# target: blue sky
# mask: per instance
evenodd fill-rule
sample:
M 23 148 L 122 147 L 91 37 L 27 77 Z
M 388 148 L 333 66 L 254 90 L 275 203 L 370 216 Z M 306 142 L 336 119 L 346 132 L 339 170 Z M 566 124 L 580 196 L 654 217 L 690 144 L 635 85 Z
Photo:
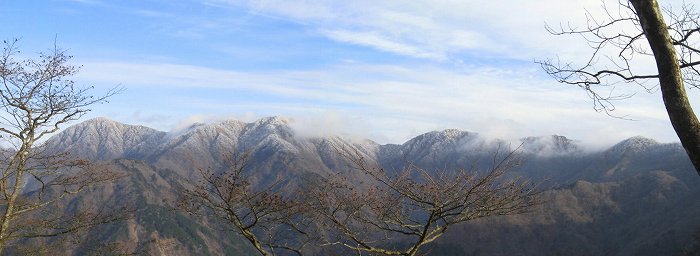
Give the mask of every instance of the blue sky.
M 456 128 L 502 138 L 557 134 L 599 145 L 638 135 L 669 141 L 677 140 L 661 106 L 660 93 L 648 94 L 634 88 L 621 88 L 616 92 L 639 91 L 634 98 L 618 103 L 616 113 L 637 121 L 619 120 L 594 111 L 586 94 L 579 89 L 558 84 L 543 73 L 533 60 L 557 56 L 573 60 L 582 60 L 589 51 L 577 38 L 561 38 L 546 34 L 544 23 L 581 22 L 587 9 L 595 16 L 601 5 L 599 0 L 559 1 L 485 1 L 416 1 L 232 0 L 150 0 L 128 1 L 76 0 L 28 1 L 0 2 L 0 34 L 4 39 L 19 38 L 23 55 L 34 57 L 36 52 L 52 47 L 54 40 L 74 56 L 73 63 L 84 66 L 76 79 L 80 84 L 96 86 L 96 94 L 120 84 L 127 90 L 112 98 L 109 104 L 98 105 L 86 118 L 104 116 L 121 122 L 144 125 L 167 131 L 180 129 L 193 122 L 209 122 L 231 118 L 249 121 L 265 116 L 280 115 L 293 118 L 297 131 L 310 135 L 337 135 L 368 137 L 381 143 L 400 143 L 416 135 L 433 130 Z

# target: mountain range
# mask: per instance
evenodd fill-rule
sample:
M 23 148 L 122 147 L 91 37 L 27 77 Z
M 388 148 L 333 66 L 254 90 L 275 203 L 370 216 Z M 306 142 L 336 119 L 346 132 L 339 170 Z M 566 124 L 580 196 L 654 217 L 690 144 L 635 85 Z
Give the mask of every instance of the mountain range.
M 402 144 L 379 144 L 369 140 L 347 139 L 340 137 L 319 137 L 297 136 L 288 119 L 281 117 L 268 117 L 249 123 L 231 120 L 208 124 L 196 124 L 177 132 L 165 132 L 141 126 L 123 124 L 104 118 L 91 119 L 67 128 L 45 141 L 41 147 L 54 152 L 69 152 L 72 156 L 105 163 L 128 176 L 113 184 L 93 189 L 87 197 L 104 198 L 136 205 L 136 218 L 92 231 L 90 238 L 72 250 L 77 254 L 85 253 L 91 245 L 115 241 L 129 241 L 133 250 L 142 245 L 144 253 L 171 255 L 246 255 L 253 251 L 235 232 L 218 229 L 209 221 L 177 211 L 173 205 L 184 182 L 199 179 L 197 168 L 225 169 L 225 158 L 231 153 L 249 151 L 252 157 L 249 167 L 260 184 L 282 179 L 287 186 L 302 186 L 304 177 L 337 173 L 359 181 L 365 178 L 350 173 L 348 160 L 336 153 L 339 148 L 350 148 L 387 170 L 397 170 L 409 163 L 431 170 L 451 168 L 468 168 L 488 165 L 494 153 L 518 149 L 521 165 L 511 173 L 541 183 L 547 203 L 542 207 L 523 215 L 485 218 L 459 225 L 450 231 L 425 253 L 433 255 L 678 255 L 700 249 L 700 180 L 679 143 L 659 143 L 649 138 L 633 137 L 601 150 L 586 150 L 578 142 L 559 135 L 523 138 L 517 143 L 487 138 L 476 133 L 451 129 L 424 133 Z

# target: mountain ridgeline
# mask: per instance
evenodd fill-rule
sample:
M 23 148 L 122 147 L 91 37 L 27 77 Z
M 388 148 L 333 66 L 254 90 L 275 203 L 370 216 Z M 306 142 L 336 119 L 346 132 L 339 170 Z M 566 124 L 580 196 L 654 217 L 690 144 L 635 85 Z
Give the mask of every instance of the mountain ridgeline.
M 85 201 L 89 197 L 129 203 L 137 209 L 135 218 L 96 229 L 72 252 L 81 253 L 89 251 L 97 244 L 116 241 L 129 241 L 128 250 L 175 255 L 244 255 L 252 253 L 252 248 L 235 232 L 218 228 L 211 221 L 174 210 L 174 202 L 185 182 L 200 179 L 198 168 L 211 168 L 218 171 L 225 171 L 227 155 L 247 151 L 251 153 L 250 168 L 256 183 L 264 184 L 279 180 L 288 187 L 302 187 L 310 177 L 339 173 L 361 182 L 368 178 L 352 172 L 349 160 L 336 153 L 340 149 L 351 149 L 388 171 L 400 169 L 409 162 L 429 170 L 488 167 L 497 152 L 508 152 L 517 146 L 498 140 L 487 139 L 476 133 L 454 130 L 435 131 L 420 135 L 402 144 L 381 145 L 369 140 L 347 140 L 340 137 L 320 137 L 296 136 L 287 118 L 271 117 L 248 123 L 232 120 L 209 124 L 196 124 L 177 132 L 163 132 L 146 127 L 122 124 L 103 118 L 92 119 L 68 128 L 47 140 L 41 147 L 52 152 L 70 152 L 71 156 L 103 162 L 128 176 L 117 183 L 95 188 L 76 200 Z M 700 237 L 700 181 L 680 144 L 663 144 L 643 137 L 633 137 L 604 150 L 593 151 L 583 150 L 575 140 L 555 136 L 522 138 L 518 152 L 523 163 L 510 174 L 541 182 L 546 204 L 528 214 L 480 219 L 457 226 L 436 242 L 426 253 L 436 255 L 678 255 L 700 248 L 696 237 Z

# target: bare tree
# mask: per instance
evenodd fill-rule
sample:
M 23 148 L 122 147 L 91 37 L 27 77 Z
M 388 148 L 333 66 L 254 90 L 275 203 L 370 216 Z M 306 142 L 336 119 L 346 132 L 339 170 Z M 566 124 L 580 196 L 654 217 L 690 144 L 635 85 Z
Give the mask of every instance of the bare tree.
M 98 183 L 112 181 L 120 176 L 107 169 L 83 160 L 74 159 L 64 153 L 48 152 L 36 144 L 58 130 L 61 125 L 79 118 L 90 110 L 90 106 L 104 101 L 110 96 L 118 92 L 118 87 L 99 97 L 94 97 L 89 94 L 91 88 L 80 88 L 69 78 L 77 73 L 79 68 L 68 64 L 71 57 L 63 50 L 56 47 L 47 53 L 40 53 L 38 59 L 15 60 L 18 53 L 17 40 L 3 41 L 4 47 L 0 57 L 0 111 L 0 133 L 5 142 L 0 159 L 0 254 L 15 241 L 24 239 L 53 237 L 74 232 L 103 223 L 121 218 L 102 208 L 96 207 L 84 207 L 88 209 L 77 209 L 71 214 L 66 215 L 54 207 Z
M 302 255 L 304 249 L 312 239 L 313 234 L 309 232 L 312 223 L 305 213 L 302 203 L 294 198 L 294 193 L 290 193 L 291 196 L 285 196 L 277 186 L 280 182 L 275 182 L 267 186 L 258 186 L 252 182 L 253 178 L 248 166 L 250 159 L 250 151 L 240 154 L 236 154 L 226 157 L 226 170 L 218 172 L 211 168 L 198 168 L 198 172 L 203 176 L 201 181 L 184 190 L 178 204 L 179 208 L 193 215 L 210 217 L 225 224 L 221 226 L 240 234 L 251 244 L 260 255 L 278 255 L 280 251 Z
M 426 170 L 410 164 L 394 176 L 378 166 L 369 163 L 357 150 L 341 149 L 341 154 L 351 161 L 356 169 L 372 177 L 377 183 L 364 187 L 341 176 L 333 176 L 306 194 L 307 202 L 324 235 L 324 246 L 334 246 L 351 250 L 359 254 L 367 253 L 371 255 L 417 255 L 424 246 L 434 241 L 447 232 L 449 228 L 456 224 L 488 216 L 521 214 L 529 210 L 540 202 L 538 189 L 532 183 L 518 178 L 508 179 L 504 175 L 517 164 L 512 152 L 505 155 L 495 153 L 492 169 L 479 171 L 475 170 L 458 170 L 444 171 Z
M 283 190 L 276 181 L 266 187 L 255 183 L 255 173 L 248 169 L 251 153 L 234 154 L 226 158 L 225 169 L 220 171 L 210 168 L 198 168 L 203 179 L 185 189 L 178 201 L 178 208 L 194 215 L 211 218 L 220 222 L 222 228 L 239 233 L 253 246 L 260 255 L 339 253 L 351 250 L 361 254 L 404 255 L 417 255 L 423 248 L 447 232 L 449 227 L 459 223 L 488 216 L 520 214 L 531 210 L 533 206 L 540 204 L 539 192 L 535 185 L 526 180 L 506 177 L 508 172 L 518 164 L 514 152 L 502 153 L 499 148 L 492 160 L 492 168 L 485 170 L 468 170 L 430 171 L 411 165 L 394 175 L 367 161 L 357 149 L 339 149 L 338 154 L 350 161 L 352 169 L 369 178 L 365 182 L 351 181 L 340 173 L 312 180 L 306 180 L 302 190 Z
M 695 168 L 700 175 L 700 124 L 688 100 L 685 86 L 700 88 L 700 59 L 700 15 L 692 5 L 685 3 L 679 11 L 671 8 L 662 9 L 656 0 L 618 0 L 617 8 L 603 7 L 607 16 L 602 19 L 596 19 L 589 13 L 587 17 L 587 26 L 581 29 L 570 26 L 562 26 L 558 29 L 546 28 L 555 35 L 578 35 L 583 37 L 592 49 L 592 54 L 589 60 L 578 65 L 558 60 L 548 60 L 539 62 L 545 71 L 560 82 L 577 86 L 585 90 L 593 100 L 596 110 L 609 113 L 615 109 L 612 101 L 629 98 L 631 94 L 612 94 L 612 89 L 606 92 L 602 90 L 613 88 L 620 83 L 631 83 L 641 86 L 648 91 L 654 91 L 657 85 L 660 89 L 665 107 L 673 127 Z M 638 62 L 651 61 L 652 57 L 655 62 L 657 71 L 644 74 Z M 668 24 L 664 19 L 664 14 L 670 19 Z

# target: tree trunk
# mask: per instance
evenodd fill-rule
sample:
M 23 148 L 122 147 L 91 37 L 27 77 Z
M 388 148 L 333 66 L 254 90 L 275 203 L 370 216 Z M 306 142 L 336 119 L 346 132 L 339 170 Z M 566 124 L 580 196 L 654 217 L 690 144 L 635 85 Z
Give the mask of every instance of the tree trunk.
M 697 172 L 700 176 L 700 124 L 688 100 L 686 93 L 682 75 L 674 46 L 666 25 L 664 21 L 662 13 L 656 0 L 630 0 L 638 16 L 645 35 L 653 52 L 658 70 L 660 87 L 664 103 L 669 117 L 673 127 Z
M 26 156 L 27 150 L 31 148 L 31 145 L 27 146 L 25 143 L 19 150 L 14 157 L 17 161 L 13 161 L 9 164 L 13 164 L 17 165 L 12 168 L 15 169 L 15 178 L 12 191 L 8 199 L 7 199 L 5 212 L 2 218 L 2 222 L 0 224 L 0 255 L 3 255 L 4 250 L 7 244 L 6 242 L 10 223 L 12 221 L 14 210 L 16 203 L 18 197 L 23 187 L 22 180 L 23 182 L 23 175 L 25 171 L 26 162 L 27 162 Z

